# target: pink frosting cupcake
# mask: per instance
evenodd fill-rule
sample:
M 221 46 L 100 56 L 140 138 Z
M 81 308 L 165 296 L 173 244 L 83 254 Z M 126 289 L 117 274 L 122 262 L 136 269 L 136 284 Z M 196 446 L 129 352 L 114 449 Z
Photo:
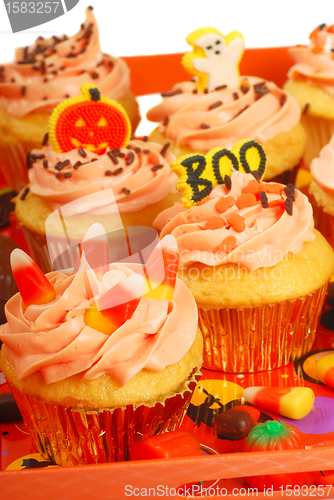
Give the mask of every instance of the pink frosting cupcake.
M 28 182 L 25 161 L 27 152 L 40 146 L 47 128 L 48 119 L 53 109 L 66 98 L 80 95 L 80 88 L 83 83 L 90 82 L 98 86 L 103 94 L 119 101 L 127 111 L 134 131 L 140 120 L 137 102 L 130 90 L 130 72 L 125 62 L 121 59 L 102 53 L 100 45 L 98 27 L 91 7 L 86 8 L 86 19 L 79 32 L 72 36 L 53 37 L 46 39 L 39 37 L 32 46 L 16 49 L 14 62 L 1 65 L 0 80 L 0 166 L 9 184 L 18 191 Z

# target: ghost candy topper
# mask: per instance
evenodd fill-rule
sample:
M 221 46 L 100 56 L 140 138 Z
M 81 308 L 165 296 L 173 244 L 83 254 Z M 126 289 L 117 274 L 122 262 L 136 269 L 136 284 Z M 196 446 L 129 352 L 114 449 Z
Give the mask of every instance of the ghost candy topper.
M 122 105 L 116 101 L 101 95 L 97 87 L 89 83 L 85 83 L 80 89 L 83 95 L 64 100 L 55 108 L 50 117 L 48 125 L 49 139 L 54 150 L 59 153 L 64 153 L 81 147 L 98 154 L 103 154 L 108 146 L 111 149 L 125 147 L 129 142 L 131 135 L 131 125 L 128 117 Z
M 199 29 L 190 33 L 186 39 L 189 45 L 193 46 L 193 52 L 186 53 L 183 57 L 181 62 L 184 67 L 190 74 L 198 77 L 197 88 L 202 91 L 206 90 L 213 91 L 223 85 L 236 88 L 240 85 L 239 64 L 244 51 L 244 37 L 237 31 L 232 31 L 226 36 L 222 35 L 217 29 L 210 27 Z

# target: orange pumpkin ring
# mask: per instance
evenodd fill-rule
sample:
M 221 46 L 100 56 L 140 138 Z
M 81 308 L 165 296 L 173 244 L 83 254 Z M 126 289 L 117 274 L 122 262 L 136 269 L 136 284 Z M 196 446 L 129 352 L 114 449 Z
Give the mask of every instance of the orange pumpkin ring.
M 64 100 L 55 108 L 50 117 L 48 125 L 49 139 L 54 150 L 59 153 L 67 152 L 77 148 L 83 147 L 98 154 L 103 154 L 108 146 L 111 149 L 125 147 L 129 142 L 131 135 L 131 126 L 130 121 L 122 105 L 116 101 L 106 97 L 101 96 L 97 88 L 90 83 L 86 83 L 81 88 L 82 95 Z

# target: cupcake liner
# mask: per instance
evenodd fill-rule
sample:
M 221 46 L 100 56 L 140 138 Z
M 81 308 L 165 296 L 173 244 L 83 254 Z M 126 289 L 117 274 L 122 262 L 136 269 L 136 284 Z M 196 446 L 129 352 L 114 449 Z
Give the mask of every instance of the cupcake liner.
M 260 307 L 237 309 L 204 309 L 199 307 L 199 327 L 202 331 L 204 342 L 204 368 L 226 372 L 238 373 L 257 372 L 275 369 L 297 360 L 309 352 L 315 340 L 316 332 L 327 290 L 328 282 L 319 289 L 312 293 L 294 300 L 285 300 L 284 302 L 271 305 L 265 304 Z
M 290 183 L 295 184 L 296 179 L 299 167 L 301 162 L 298 165 L 294 166 L 291 170 L 287 170 L 284 172 L 274 177 L 267 180 L 267 182 L 275 182 L 287 185 L 288 184 Z
M 36 147 L 36 143 L 4 143 L 0 141 L 0 167 L 7 183 L 14 191 L 19 192 L 22 188 L 28 184 L 28 173 L 26 159 L 27 152 Z
M 130 405 L 123 407 L 93 411 L 62 406 L 42 401 L 19 391 L 15 386 L 11 385 L 11 390 L 22 415 L 26 427 L 39 453 L 48 459 L 60 465 L 67 466 L 100 463 L 129 460 L 132 446 L 137 442 L 147 437 L 177 429 L 185 416 L 193 392 L 201 376 L 200 372 L 196 369 L 182 385 L 180 390 L 160 401 L 143 403 L 137 406 Z
M 324 118 L 316 117 L 309 115 L 302 115 L 301 119 L 301 123 L 304 127 L 306 131 L 307 137 L 307 142 L 306 151 L 304 157 L 306 165 L 309 167 L 313 158 L 318 157 L 322 148 L 329 142 L 334 133 L 334 120 L 328 120 Z

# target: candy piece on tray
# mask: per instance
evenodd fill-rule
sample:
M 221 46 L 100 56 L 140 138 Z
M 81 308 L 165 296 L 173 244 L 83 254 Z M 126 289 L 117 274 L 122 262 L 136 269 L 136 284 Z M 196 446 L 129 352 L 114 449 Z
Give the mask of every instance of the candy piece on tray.
M 273 411 L 286 417 L 296 420 L 302 419 L 308 415 L 312 409 L 314 404 L 314 393 L 309 387 L 266 387 L 258 386 L 256 387 L 249 387 L 245 389 L 243 395 L 245 400 L 253 404 Z
M 239 405 L 220 413 L 215 419 L 214 426 L 218 434 L 229 439 L 236 440 L 240 440 L 246 437 L 254 426 L 260 417 L 260 411 L 252 407 L 245 405 Z
M 131 460 L 138 460 L 181 457 L 192 456 L 203 456 L 203 452 L 200 448 L 199 442 L 190 434 L 184 431 L 174 431 L 150 437 L 139 442 L 134 445 L 131 452 Z
M 322 358 L 318 361 L 315 367 L 315 372 L 317 379 L 329 387 L 334 388 L 334 354 L 330 354 Z
M 22 298 L 25 308 L 32 304 L 36 304 L 38 305 L 48 303 L 52 301 L 56 298 L 56 292 L 54 288 L 47 278 L 37 265 L 26 253 L 19 249 L 14 249 L 10 257 L 11 266 L 15 280 Z
M 235 31 L 231 32 L 226 36 L 222 35 L 218 30 L 212 27 L 206 28 L 201 28 L 189 34 L 186 39 L 189 45 L 193 46 L 193 52 L 186 53 L 182 59 L 182 64 L 189 73 L 198 77 L 197 88 L 202 91 L 206 89 L 210 92 L 223 85 L 239 88 L 239 65 L 244 49 L 244 38 L 239 32 Z
M 77 148 L 83 147 L 98 154 L 103 154 L 108 146 L 111 149 L 125 147 L 129 142 L 131 135 L 131 126 L 130 121 L 122 105 L 116 101 L 101 95 L 98 89 L 94 84 L 86 83 L 80 87 L 82 95 L 70 98 L 63 101 L 54 109 L 49 119 L 48 126 L 49 140 L 54 150 L 59 153 L 70 151 Z
M 274 420 L 263 423 L 257 424 L 250 432 L 244 443 L 244 452 L 260 452 L 272 450 L 281 450 L 304 449 L 305 446 L 302 435 L 298 429 L 291 425 L 285 422 L 279 422 Z M 284 489 L 288 486 L 301 486 L 306 484 L 306 478 L 303 472 L 295 473 L 271 474 L 245 477 L 244 479 L 249 483 L 252 488 L 256 488 L 260 491 L 270 488 L 274 490 Z
M 124 279 L 101 296 L 96 301 L 86 312 L 84 318 L 87 325 L 107 335 L 111 335 L 115 331 L 127 320 L 131 318 L 139 303 L 143 293 L 145 279 L 141 275 L 135 274 Z
M 170 235 L 166 235 L 154 249 L 146 264 L 146 268 L 145 270 L 147 274 L 146 286 L 144 291 L 144 295 L 150 298 L 170 300 L 173 298 L 174 291 L 177 274 L 179 256 L 178 249 L 178 245 L 174 236 Z M 148 288 L 149 292 L 146 292 L 146 288 Z

